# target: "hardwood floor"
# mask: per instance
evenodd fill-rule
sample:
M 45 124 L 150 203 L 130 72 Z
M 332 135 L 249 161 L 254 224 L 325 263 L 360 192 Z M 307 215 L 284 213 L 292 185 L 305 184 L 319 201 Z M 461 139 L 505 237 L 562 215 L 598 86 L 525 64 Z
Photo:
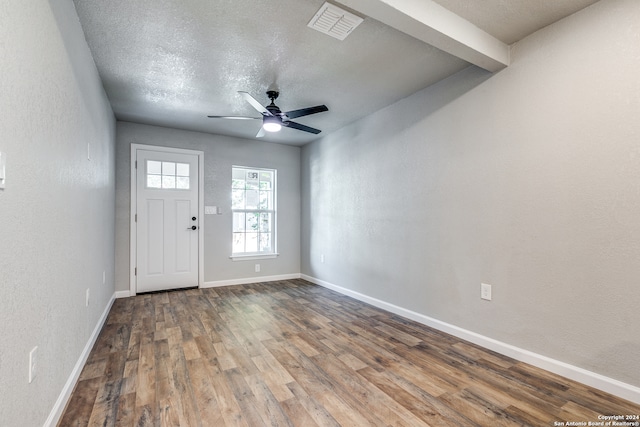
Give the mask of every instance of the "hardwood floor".
M 640 415 L 640 406 L 498 354 L 302 280 L 276 282 L 145 295 L 116 300 L 58 426 L 310 426 L 553 426 L 555 422 L 597 422 L 599 415 Z

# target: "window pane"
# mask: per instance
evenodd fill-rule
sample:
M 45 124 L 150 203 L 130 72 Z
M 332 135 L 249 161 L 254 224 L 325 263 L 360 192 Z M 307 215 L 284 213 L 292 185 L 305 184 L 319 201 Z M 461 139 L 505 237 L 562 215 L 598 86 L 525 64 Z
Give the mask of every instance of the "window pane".
M 246 230 L 249 231 L 258 231 L 258 224 L 259 214 L 251 213 L 247 213 L 246 216 Z
M 260 232 L 270 232 L 271 230 L 271 214 L 269 213 L 262 213 L 260 216 L 260 221 L 259 228 Z
M 159 175 L 147 175 L 147 188 L 161 188 L 161 176 Z
M 258 189 L 259 183 L 259 173 L 256 171 L 247 171 L 246 174 L 246 188 L 249 189 Z
M 188 177 L 190 176 L 189 169 L 190 171 L 190 166 L 189 164 L 181 163 L 177 163 L 176 172 L 176 176 Z
M 240 253 L 245 252 L 245 237 L 244 233 L 233 233 L 232 252 L 235 253 Z
M 235 189 L 233 190 L 232 191 L 232 209 L 244 209 L 245 207 L 245 201 L 244 199 L 245 195 L 245 191 L 243 190 L 239 190 Z
M 272 251 L 271 244 L 271 233 L 261 233 L 260 236 L 259 247 L 259 251 L 262 252 L 268 252 Z
M 272 205 L 271 198 L 272 192 L 268 191 L 260 191 L 260 198 L 259 209 L 266 210 L 272 210 Z
M 269 171 L 262 171 L 260 174 L 260 189 L 267 190 L 268 190 L 272 189 L 273 175 L 273 173 Z
M 180 177 L 180 176 L 176 178 L 176 188 L 179 189 L 187 189 L 187 191 L 190 187 L 190 178 L 188 177 Z
M 246 209 L 254 209 L 258 208 L 259 200 L 259 192 L 256 190 L 246 190 Z
M 176 166 L 174 162 L 162 162 L 162 174 L 165 175 L 175 175 L 175 166 Z
M 161 174 L 161 162 L 157 161 L 147 160 L 147 173 L 150 174 L 154 174 L 158 175 Z
M 176 184 L 175 180 L 175 176 L 167 176 L 163 175 L 162 178 L 162 188 L 173 189 L 175 188 Z
M 258 187 L 262 190 L 270 190 L 272 189 L 272 185 L 271 182 L 260 181 L 260 187 Z
M 261 171 L 261 174 L 260 179 L 263 181 L 270 181 L 272 180 L 273 172 L 271 171 Z
M 239 213 L 235 212 L 237 213 L 233 213 L 233 232 L 238 232 L 245 231 L 245 214 L 243 213 Z
M 248 252 L 258 252 L 258 233 L 246 233 L 245 236 L 245 251 Z

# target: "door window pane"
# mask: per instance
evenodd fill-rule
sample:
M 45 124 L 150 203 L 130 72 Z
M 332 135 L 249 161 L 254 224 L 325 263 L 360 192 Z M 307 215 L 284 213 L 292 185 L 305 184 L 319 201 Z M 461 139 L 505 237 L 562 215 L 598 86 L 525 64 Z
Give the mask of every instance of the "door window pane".
M 148 160 L 147 163 L 147 173 L 149 174 L 160 175 L 161 173 L 161 162 L 157 161 Z
M 176 170 L 176 175 L 179 176 L 184 177 L 188 177 L 190 176 L 189 169 L 190 171 L 189 164 L 181 163 L 177 163 Z
M 179 176 L 176 179 L 176 188 L 179 189 L 189 189 L 190 181 L 189 182 L 189 177 L 185 177 Z
M 146 160 L 146 171 L 147 177 L 146 184 L 147 188 L 154 189 L 167 189 L 190 190 L 190 165 L 187 163 L 163 162 L 151 160 Z
M 173 162 L 162 162 L 162 174 L 165 175 L 171 175 L 175 176 L 175 163 Z
M 176 178 L 175 176 L 171 176 L 163 175 L 162 178 L 162 188 L 167 189 L 175 189 L 176 185 Z
M 159 175 L 149 175 L 151 174 L 147 175 L 147 187 L 150 188 L 161 188 L 161 176 Z

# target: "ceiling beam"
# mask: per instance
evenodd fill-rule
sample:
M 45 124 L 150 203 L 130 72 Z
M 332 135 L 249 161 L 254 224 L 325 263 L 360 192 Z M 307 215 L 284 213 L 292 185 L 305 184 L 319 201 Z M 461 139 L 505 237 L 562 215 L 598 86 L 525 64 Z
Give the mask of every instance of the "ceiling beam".
M 509 46 L 457 15 L 441 6 L 432 0 L 338 0 L 341 4 L 403 32 L 448 53 L 491 72 L 495 72 L 508 66 L 510 58 L 510 50 Z

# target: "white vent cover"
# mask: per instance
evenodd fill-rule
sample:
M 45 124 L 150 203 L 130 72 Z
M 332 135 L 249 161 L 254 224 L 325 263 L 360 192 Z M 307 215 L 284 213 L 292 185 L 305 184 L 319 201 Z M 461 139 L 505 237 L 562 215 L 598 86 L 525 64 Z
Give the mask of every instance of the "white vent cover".
M 309 27 L 343 41 L 359 24 L 363 22 L 363 19 L 332 4 L 325 2 L 308 24 Z

